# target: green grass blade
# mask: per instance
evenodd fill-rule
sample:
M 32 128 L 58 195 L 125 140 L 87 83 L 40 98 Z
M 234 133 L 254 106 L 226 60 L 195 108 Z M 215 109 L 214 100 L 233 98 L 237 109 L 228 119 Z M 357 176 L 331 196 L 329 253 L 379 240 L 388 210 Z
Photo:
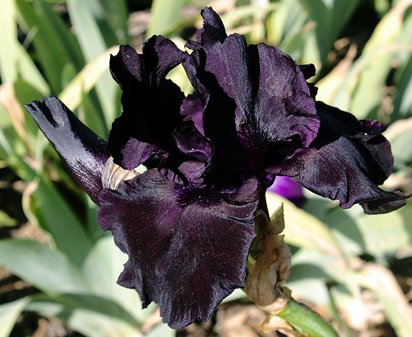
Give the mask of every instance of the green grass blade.
M 151 20 L 147 32 L 147 37 L 154 35 L 164 34 L 173 28 L 181 19 L 181 11 L 183 7 L 187 2 L 186 0 L 154 0 L 151 9 Z
M 29 298 L 23 298 L 13 302 L 0 305 L 0 337 L 8 337 L 10 334 L 20 314 L 24 309 L 29 302 Z
M 318 0 L 300 0 L 301 3 L 307 11 L 311 19 L 315 21 L 316 23 L 317 46 L 320 54 L 320 59 L 323 64 L 327 60 L 327 56 L 335 41 L 338 37 L 341 30 L 359 4 L 359 0 L 334 1 Z
M 60 16 L 52 9 L 50 5 L 43 0 L 34 0 L 39 10 L 39 15 L 44 18 L 47 18 L 47 24 L 51 27 L 63 46 L 65 50 L 68 54 L 70 60 L 76 70 L 80 70 L 80 69 L 84 63 L 84 59 L 80 51 L 79 46 L 76 40 L 73 35 L 68 28 L 63 22 Z
M 17 47 L 17 67 L 19 74 L 21 78 L 29 83 L 39 91 L 41 92 L 43 97 L 50 95 L 50 88 L 43 76 L 39 70 L 35 65 L 32 59 L 23 47 L 22 45 L 18 44 Z
M 99 25 L 99 18 L 95 16 L 97 14 L 94 10 L 92 1 L 74 0 L 67 0 L 67 4 L 69 12 L 79 43 L 87 61 L 90 62 L 105 52 L 110 46 L 106 42 L 103 33 Z M 99 81 L 96 85 L 96 89 L 100 104 L 104 112 L 105 119 L 108 126 L 111 122 L 115 117 L 116 109 L 115 107 L 116 87 L 115 81 L 110 76 L 108 64 L 107 65 L 107 70 L 101 77 Z M 107 25 L 105 30 L 108 30 Z
M 90 61 L 101 54 L 107 49 L 107 45 L 98 25 L 97 21 L 93 14 L 91 6 L 91 2 L 79 0 L 67 0 L 68 11 L 79 42 L 86 59 Z
M 105 118 L 98 113 L 94 107 L 90 97 L 85 97 L 96 85 L 101 77 L 107 74 L 110 55 L 117 53 L 119 47 L 115 46 L 107 50 L 86 65 L 66 87 L 59 95 L 59 98 L 73 111 L 82 105 L 82 109 L 89 107 L 88 111 L 91 114 L 85 114 L 84 122 L 91 126 L 94 131 L 102 137 L 106 137 L 108 130 Z
M 94 289 L 94 293 L 100 296 L 114 300 L 131 313 L 138 314 L 140 311 L 136 309 L 141 307 L 141 302 L 137 294 L 133 289 L 129 289 L 122 287 L 116 283 L 119 276 L 123 269 L 123 266 L 128 257 L 114 244 L 113 236 L 107 235 L 97 241 L 90 253 L 87 257 L 82 268 L 86 280 Z M 140 319 L 136 314 L 136 319 Z
M 407 64 L 398 71 L 400 75 L 397 84 L 397 93 L 394 100 L 394 114 L 393 119 L 397 119 L 401 118 L 410 117 L 412 114 L 412 55 Z
M 32 210 L 39 221 L 39 224 L 49 232 L 53 237 L 59 249 L 74 263 L 78 265 L 82 264 L 84 259 L 87 255 L 92 246 L 92 242 L 83 225 L 73 211 L 67 204 L 67 200 L 64 200 L 53 184 L 48 181 L 46 177 L 39 177 L 37 188 L 33 194 L 33 199 Z
M 128 22 L 126 7 L 124 0 L 119 0 L 115 1 L 109 0 L 89 0 L 92 13 L 105 41 L 107 46 L 111 46 L 119 43 L 124 44 L 129 41 L 127 21 Z
M 2 47 L 0 50 L 0 73 L 3 83 L 10 82 L 14 82 L 18 77 L 25 79 L 36 87 L 46 95 L 48 92 L 48 86 L 43 77 L 35 65 L 33 61 L 26 52 L 18 40 L 17 32 L 16 11 L 14 0 L 5 0 L 0 2 L 0 13 L 2 13 L 2 20 L 0 20 L 0 44 Z
M 412 1 L 403 1 L 395 5 L 388 14 L 384 16 L 375 29 L 371 37 L 366 45 L 362 54 L 362 58 L 369 59 L 362 72 L 355 89 L 351 106 L 351 111 L 359 118 L 377 118 L 376 114 L 385 95 L 385 82 L 392 67 L 392 63 L 394 59 L 394 55 L 397 51 L 391 52 L 391 48 L 397 43 L 399 38 L 402 34 L 405 23 L 405 17 L 408 7 L 412 5 Z M 409 33 L 409 44 L 412 40 Z M 361 62 L 360 58 L 357 63 Z
M 15 65 L 15 61 L 17 58 L 16 42 L 17 38 L 17 28 L 15 20 L 15 10 L 13 0 L 4 0 L 0 2 L 0 13 L 2 13 L 2 17 L 0 21 L 0 43 L 2 47 L 0 49 L 0 74 L 3 82 L 12 82 L 16 79 L 17 75 L 17 69 Z
M 62 22 L 55 12 L 46 10 L 48 5 L 42 0 L 37 0 L 36 3 L 29 3 L 24 0 L 15 0 L 20 20 L 20 23 L 25 30 L 34 33 L 33 44 L 35 49 L 35 53 L 45 73 L 47 80 L 51 87 L 53 92 L 59 93 L 62 89 L 62 70 L 66 65 L 71 63 L 76 69 L 80 69 L 81 65 L 79 59 L 81 56 L 74 46 L 73 37 L 69 30 L 61 28 Z
M 139 326 L 139 322 L 126 310 L 119 305 L 116 301 L 91 294 L 87 294 L 79 292 L 73 292 L 73 293 L 54 296 L 50 298 L 45 296 L 38 296 L 30 307 L 34 307 L 36 301 L 39 305 L 41 303 L 48 302 L 60 304 L 64 306 L 65 311 L 64 315 L 68 315 L 67 311 L 73 311 L 80 309 L 102 314 L 115 319 L 126 322 L 132 326 Z
M 127 311 L 114 301 L 93 295 L 79 294 L 67 294 L 59 296 L 33 296 L 33 301 L 28 305 L 27 310 L 35 311 L 44 316 L 49 317 L 57 317 L 65 321 L 70 327 L 86 336 L 92 337 L 113 336 L 141 336 L 137 333 L 141 323 L 133 318 L 128 311 Z

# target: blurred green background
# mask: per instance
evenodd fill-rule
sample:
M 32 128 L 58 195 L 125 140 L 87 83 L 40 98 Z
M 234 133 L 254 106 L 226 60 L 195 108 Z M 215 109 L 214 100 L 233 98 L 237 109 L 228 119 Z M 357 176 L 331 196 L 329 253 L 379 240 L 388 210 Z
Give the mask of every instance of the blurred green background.
M 23 104 L 55 94 L 101 137 L 107 138 L 111 123 L 120 112 L 120 91 L 107 70 L 109 55 L 116 53 L 119 44 L 129 43 L 139 50 L 145 38 L 155 34 L 166 35 L 181 48 L 200 26 L 200 8 L 211 5 L 221 15 L 228 31 L 245 34 L 249 43 L 265 43 L 280 47 L 299 63 L 314 63 L 318 72 L 313 81 L 319 89 L 318 99 L 353 113 L 360 119 L 373 118 L 388 124 L 386 135 L 393 147 L 395 170 L 383 187 L 412 194 L 412 0 L 229 0 L 223 1 L 177 0 L 32 0 L 0 0 L 0 336 L 151 336 L 277 336 L 276 332 L 263 334 L 255 328 L 262 316 L 239 289 L 220 307 L 214 322 L 194 325 L 177 332 L 162 324 L 154 304 L 142 312 L 136 292 L 116 286 L 116 280 L 126 259 L 114 245 L 111 235 L 101 232 L 96 221 L 96 207 L 81 191 L 68 174 L 58 157 L 23 108 Z M 412 330 L 412 202 L 394 213 L 366 217 L 358 206 L 344 211 L 334 203 L 307 193 L 308 200 L 302 210 L 285 201 L 286 239 L 294 253 L 291 273 L 287 286 L 292 289 L 295 298 L 307 304 L 333 323 L 342 336 L 388 336 L 411 337 Z M 182 69 L 178 67 L 168 75 L 187 93 L 192 89 Z M 281 200 L 276 195 L 268 195 L 269 208 L 274 211 Z

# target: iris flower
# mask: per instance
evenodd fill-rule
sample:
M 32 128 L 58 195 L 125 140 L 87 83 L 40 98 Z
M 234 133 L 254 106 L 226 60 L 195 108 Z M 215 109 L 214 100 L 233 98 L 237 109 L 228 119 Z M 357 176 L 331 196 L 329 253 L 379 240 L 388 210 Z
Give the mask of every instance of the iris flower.
M 99 207 L 98 219 L 102 229 L 111 231 L 118 247 L 129 256 L 118 281 L 120 285 L 137 290 L 145 307 L 153 301 L 159 304 L 162 317 L 172 328 L 181 328 L 196 320 L 207 320 L 220 302 L 236 288 L 244 287 L 248 252 L 254 236 L 254 220 L 257 210 L 265 208 L 264 193 L 277 176 L 288 176 L 319 195 L 339 201 L 341 207 L 347 208 L 358 202 L 367 213 L 382 213 L 392 211 L 404 205 L 406 197 L 400 194 L 384 191 L 378 187 L 392 171 L 392 157 L 389 143 L 381 134 L 385 126 L 373 120 L 358 121 L 353 115 L 315 100 L 316 89 L 305 81 L 316 73 L 312 65 L 297 65 L 292 58 L 277 48 L 263 44 L 247 45 L 244 35 L 227 35 L 221 19 L 210 7 L 202 10 L 203 26 L 196 34 L 196 41 L 189 41 L 186 46 L 191 52 L 181 51 L 166 37 L 154 36 L 145 42 L 142 55 L 126 44 L 110 61 L 110 71 L 122 90 L 123 114 L 114 121 L 107 143 L 85 126 L 55 96 L 31 103 L 27 109 L 82 187 Z M 185 96 L 175 84 L 165 77 L 178 64 L 183 66 L 195 90 L 193 94 Z M 142 174 L 134 173 L 134 169 L 143 163 L 148 169 Z

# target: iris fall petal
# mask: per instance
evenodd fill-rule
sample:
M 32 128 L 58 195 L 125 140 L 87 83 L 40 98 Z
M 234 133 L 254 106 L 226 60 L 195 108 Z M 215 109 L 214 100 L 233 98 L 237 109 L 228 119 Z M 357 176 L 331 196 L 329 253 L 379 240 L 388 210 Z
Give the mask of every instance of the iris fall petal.
M 354 116 L 322 103 L 317 103 L 317 108 L 321 121 L 321 126 L 317 137 L 309 148 L 300 151 L 300 153 L 268 169 L 273 174 L 290 176 L 307 188 L 318 194 L 333 200 L 339 200 L 341 207 L 348 208 L 357 203 L 361 204 L 366 213 L 383 213 L 392 211 L 404 205 L 407 197 L 397 193 L 386 192 L 378 187 L 387 177 L 392 168 L 393 160 L 388 142 L 377 130 L 376 125 L 370 125 L 364 122 L 358 122 Z
M 106 148 L 106 143 L 87 127 L 79 121 L 77 117 L 56 97 L 49 97 L 42 101 L 36 101 L 25 106 L 27 110 L 63 160 L 67 166 L 72 175 L 94 202 L 98 203 L 98 196 L 102 189 L 101 176 L 105 162 L 109 158 L 109 154 Z
M 246 261 L 251 242 L 254 236 L 254 215 L 258 200 L 257 196 L 258 182 L 252 178 L 236 191 L 207 195 L 200 195 L 195 191 L 188 191 L 179 188 L 160 174 L 155 168 L 120 186 L 118 191 L 104 190 L 100 196 L 99 222 L 105 229 L 113 232 L 117 245 L 130 257 L 118 281 L 123 286 L 136 289 L 140 295 L 145 307 L 152 301 L 159 303 L 162 317 L 172 328 L 181 328 L 194 321 L 208 319 L 219 303 L 236 288 L 244 286 Z

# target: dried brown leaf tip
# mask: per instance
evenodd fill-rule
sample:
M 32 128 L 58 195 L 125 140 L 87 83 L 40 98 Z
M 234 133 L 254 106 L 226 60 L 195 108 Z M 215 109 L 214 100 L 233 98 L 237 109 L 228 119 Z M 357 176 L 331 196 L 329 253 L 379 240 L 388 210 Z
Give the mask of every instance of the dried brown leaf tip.
M 284 241 L 284 236 L 279 234 L 284 230 L 284 225 L 283 204 L 274 212 L 270 220 L 264 212 L 259 211 L 256 216 L 256 222 L 255 226 L 256 236 L 252 245 L 248 268 L 249 272 L 247 281 L 246 290 L 247 294 L 256 304 L 256 305 L 269 314 L 273 315 L 284 309 L 290 297 L 290 291 L 282 286 L 283 282 L 287 279 L 291 263 L 291 253 L 289 248 Z

